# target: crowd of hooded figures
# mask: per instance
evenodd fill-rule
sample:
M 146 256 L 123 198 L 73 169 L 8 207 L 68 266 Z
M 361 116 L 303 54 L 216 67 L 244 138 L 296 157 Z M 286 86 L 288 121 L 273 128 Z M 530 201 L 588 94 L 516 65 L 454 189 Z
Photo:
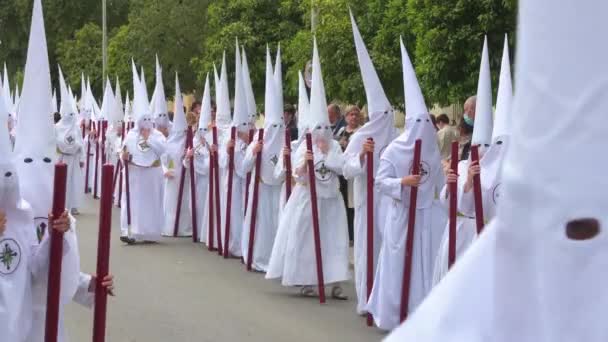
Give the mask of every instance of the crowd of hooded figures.
M 283 116 L 283 85 L 280 46 L 274 64 L 267 47 L 263 126 L 255 124 L 258 117 L 245 49 L 236 42 L 233 102 L 231 106 L 226 57 L 213 73 L 214 95 L 207 75 L 196 123 L 187 119 L 177 74 L 173 118 L 169 116 L 160 63 L 156 61 L 156 85 L 150 101 L 144 74 L 132 60 L 133 97 L 123 102 L 118 79 L 114 88 L 107 79 L 100 109 L 83 74 L 79 102 L 59 69 L 61 106 L 52 94 L 41 3 L 35 0 L 22 96 L 11 92 L 5 68 L 0 97 L 0 115 L 9 128 L 0 131 L 0 325 L 10 341 L 39 341 L 43 339 L 49 230 L 65 232 L 60 305 L 73 300 L 91 307 L 95 278 L 80 271 L 75 218 L 86 194 L 100 197 L 102 164 L 114 164 L 113 201 L 120 210 L 120 240 L 128 245 L 159 242 L 162 237 L 187 237 L 226 258 L 240 259 L 245 268 L 324 302 L 326 287 L 332 299 L 347 300 L 341 284 L 351 278 L 346 208 L 339 189 L 339 176 L 352 180 L 354 199 L 354 278 L 358 313 L 386 332 L 397 328 L 388 340 L 452 341 L 570 341 L 586 335 L 585 341 L 606 341 L 606 333 L 598 330 L 601 324 L 584 324 L 583 312 L 600 313 L 597 308 L 606 304 L 605 290 L 593 278 L 607 262 L 597 243 L 583 253 L 571 242 L 594 239 L 600 231 L 598 218 L 605 217 L 606 196 L 597 196 L 593 189 L 605 176 L 584 167 L 594 161 L 578 153 L 586 173 L 582 180 L 566 158 L 577 155 L 577 142 L 598 153 L 602 131 L 592 126 L 601 120 L 598 103 L 607 100 L 600 65 L 608 56 L 608 50 L 590 38 L 608 24 L 598 16 L 608 10 L 606 4 L 577 4 L 577 12 L 589 18 L 568 32 L 561 25 L 571 21 L 573 1 L 560 0 L 563 6 L 548 5 L 549 1 L 524 2 L 520 9 L 518 83 L 525 95 L 513 97 L 508 42 L 506 36 L 494 112 L 487 37 L 482 48 L 477 95 L 466 101 L 458 141 L 453 142 L 448 157 L 441 155 L 436 131 L 403 40 L 401 46 L 406 120 L 402 130 L 396 128 L 394 106 L 388 100 L 352 15 L 354 41 L 367 101 L 368 121 L 352 135 L 345 149 L 333 138 L 317 44 L 313 39 L 312 69 L 308 83 L 299 72 L 297 136 L 291 137 Z M 66 211 L 60 218 L 50 216 L 54 161 L 68 165 Z M 557 121 L 583 109 L 587 118 L 577 121 L 577 132 L 567 131 Z M 586 293 L 596 294 L 597 302 L 579 299 L 584 281 Z M 563 239 L 552 236 L 562 221 L 567 223 Z M 565 300 L 559 287 L 579 292 Z M 580 66 L 574 74 L 563 69 L 568 62 Z M 558 52 L 563 60 L 546 58 L 545 51 Z M 62 114 L 53 128 L 49 112 Z M 111 274 L 100 283 L 112 291 Z M 540 21 L 533 13 L 552 8 Z M 561 35 L 548 35 L 545 25 Z M 560 301 L 572 310 L 560 311 Z M 528 211 L 537 209 L 537 219 Z

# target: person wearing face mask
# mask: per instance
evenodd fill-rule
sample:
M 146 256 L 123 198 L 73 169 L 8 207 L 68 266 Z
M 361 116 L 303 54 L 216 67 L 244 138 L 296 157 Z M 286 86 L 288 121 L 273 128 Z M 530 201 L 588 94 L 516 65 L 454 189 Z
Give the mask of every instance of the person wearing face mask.
M 197 221 L 198 227 L 193 227 L 193 229 L 198 229 L 198 238 L 200 242 L 206 243 L 208 230 L 208 218 L 205 218 L 205 213 L 208 208 L 209 191 L 208 193 L 209 180 L 210 158 L 212 150 L 210 142 L 212 141 L 211 130 L 211 102 L 209 80 L 208 74 L 207 76 L 202 101 L 201 112 L 196 133 L 193 140 L 193 148 L 187 150 L 183 163 L 184 167 L 191 168 L 190 161 L 194 159 L 193 165 L 194 165 L 196 193 L 196 208 L 191 208 L 191 212 L 196 211 Z
M 55 125 L 58 159 L 68 166 L 66 206 L 74 215 L 78 215 L 78 208 L 82 205 L 82 201 L 84 181 L 83 169 L 84 163 L 84 142 L 78 125 L 74 108 L 73 99 L 68 92 L 66 83 L 60 68 L 59 71 L 61 99 L 61 104 L 60 108 L 61 114 L 61 119 Z
M 474 124 L 476 109 L 477 96 L 471 96 L 465 101 L 464 108 L 465 112 L 459 126 L 459 153 L 460 161 L 468 159 L 470 151 L 472 134 L 473 134 Z
M 448 183 L 442 192 L 441 199 L 447 202 L 449 198 L 447 187 L 451 183 L 457 183 L 458 209 L 459 213 L 456 226 L 456 261 L 478 237 L 475 218 L 476 214 L 473 192 L 473 180 L 474 176 L 481 174 L 483 211 L 484 221 L 490 221 L 495 215 L 495 210 L 500 191 L 500 173 L 502 162 L 508 146 L 507 121 L 512 94 L 510 67 L 507 46 L 504 50 L 496 115 L 496 123 L 492 124 L 492 106 L 490 72 L 488 58 L 487 46 L 484 46 L 480 71 L 476 108 L 477 119 L 472 138 L 472 146 L 479 146 L 481 161 L 472 163 L 469 159 L 458 162 L 458 170 L 451 170 L 448 165 L 444 169 Z M 440 249 L 437 256 L 433 277 L 433 283 L 437 284 L 448 273 L 449 233 L 449 225 L 446 225 Z
M 385 219 L 382 228 L 382 243 L 372 291 L 366 308 L 373 316 L 375 323 L 380 329 L 389 331 L 399 325 L 402 309 L 409 313 L 414 311 L 431 289 L 432 271 L 436 253 L 447 217 L 444 210 L 436 210 L 435 201 L 436 195 L 445 183 L 435 129 L 430 117 L 412 65 L 404 45 L 401 41 L 406 108 L 406 126 L 404 132 L 390 143 L 381 157 L 375 183 L 382 195 L 387 196 L 391 200 L 381 211 L 380 216 Z M 410 202 L 410 193 L 417 187 L 417 194 L 415 224 L 412 237 L 411 266 L 404 265 L 407 241 L 410 206 L 415 204 Z M 420 172 L 416 175 L 412 175 L 415 145 L 417 139 L 421 139 Z M 409 300 L 403 309 L 401 304 L 403 286 L 407 286 L 403 280 L 404 267 L 410 273 L 409 294 Z
M 306 143 L 302 143 L 294 153 L 294 177 L 296 184 L 281 216 L 266 276 L 267 280 L 280 278 L 283 286 L 301 286 L 300 293 L 304 296 L 315 296 L 317 292 L 316 287 L 318 283 L 316 267 L 315 245 L 313 235 L 313 230 L 309 178 L 308 161 L 313 161 L 316 181 L 320 240 L 325 285 L 330 286 L 332 299 L 347 300 L 339 283 L 350 279 L 349 264 L 349 251 L 346 213 L 344 203 L 340 195 L 338 177 L 342 172 L 344 161 L 342 149 L 339 143 L 334 140 L 326 110 L 326 101 L 317 46 L 315 38 L 314 43 L 311 100 L 309 115 L 310 130 L 313 142 L 313 152 L 308 151 Z
M 276 177 L 274 172 L 279 162 L 285 141 L 285 128 L 281 105 L 283 95 L 274 76 L 269 52 L 267 51 L 265 100 L 265 116 L 263 141 L 254 140 L 247 149 L 243 164 L 243 173 L 252 172 L 252 179 L 257 179 L 259 188 L 256 213 L 255 232 L 251 263 L 253 269 L 262 272 L 266 272 L 276 234 L 278 223 L 281 192 L 283 182 L 285 177 Z M 249 242 L 252 223 L 253 200 L 248 203 L 243 229 L 242 246 L 243 256 L 246 264 L 248 260 Z M 255 164 L 256 158 L 261 152 L 261 161 L 260 174 L 256 175 Z M 248 194 L 253 194 L 255 183 L 251 182 Z
M 138 241 L 151 242 L 157 242 L 160 238 L 164 221 L 163 206 L 163 173 L 160 160 L 166 149 L 166 138 L 153 127 L 153 117 L 149 113 L 148 95 L 144 84 L 140 81 L 135 68 L 133 68 L 134 97 L 133 106 L 133 114 L 135 118 L 135 126 L 126 136 L 121 157 L 124 163 L 128 163 L 129 173 L 129 180 L 130 202 L 127 206 L 127 197 L 123 193 L 121 207 L 121 241 L 132 244 Z M 129 225 L 127 210 L 130 210 L 131 221 Z M 122 187 L 126 192 L 126 186 Z

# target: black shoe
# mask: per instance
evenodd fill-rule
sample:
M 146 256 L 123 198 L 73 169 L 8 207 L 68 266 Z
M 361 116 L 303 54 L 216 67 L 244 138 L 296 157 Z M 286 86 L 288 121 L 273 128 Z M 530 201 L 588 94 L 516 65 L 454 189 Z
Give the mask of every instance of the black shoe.
M 120 241 L 129 245 L 134 245 L 136 242 L 136 240 L 132 238 L 125 236 L 121 236 L 120 239 Z

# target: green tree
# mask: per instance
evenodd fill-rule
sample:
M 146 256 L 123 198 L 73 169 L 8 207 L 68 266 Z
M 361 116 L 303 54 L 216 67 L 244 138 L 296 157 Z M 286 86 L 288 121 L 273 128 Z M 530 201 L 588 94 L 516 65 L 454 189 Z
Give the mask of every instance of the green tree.
M 223 52 L 226 51 L 226 55 L 230 79 L 234 78 L 234 60 L 235 40 L 238 38 L 240 44 L 244 46 L 246 50 L 252 81 L 258 104 L 262 102 L 264 91 L 264 79 L 266 44 L 270 46 L 274 57 L 279 41 L 282 46 L 283 54 L 286 54 L 286 46 L 293 35 L 303 28 L 303 8 L 299 5 L 300 1 L 290 0 L 260 0 L 256 1 L 248 0 L 234 0 L 232 1 L 215 1 L 209 5 L 208 12 L 207 33 L 201 41 L 201 55 L 194 57 L 191 62 L 198 74 L 199 85 L 203 83 L 207 72 L 212 76 L 214 63 L 219 69 Z M 289 67 L 289 60 L 283 59 L 283 71 Z M 231 94 L 235 91 L 231 89 Z
M 88 23 L 75 33 L 74 38 L 65 40 L 57 45 L 58 56 L 58 60 L 64 74 L 73 89 L 80 89 L 81 77 L 82 72 L 91 78 L 91 85 L 95 92 L 100 92 L 103 88 L 103 80 L 101 79 L 102 61 L 102 31 L 100 27 L 93 23 Z M 55 70 L 55 65 L 50 67 Z
M 516 0 L 409 0 L 407 4 L 407 18 L 417 39 L 415 47 L 411 44 L 407 44 L 410 53 L 415 53 L 416 60 L 415 67 L 424 93 L 431 103 L 449 104 L 462 102 L 467 96 L 475 94 L 478 80 L 479 66 L 484 34 L 487 34 L 494 88 L 496 88 L 505 33 L 509 33 L 510 38 L 513 42 L 516 19 Z

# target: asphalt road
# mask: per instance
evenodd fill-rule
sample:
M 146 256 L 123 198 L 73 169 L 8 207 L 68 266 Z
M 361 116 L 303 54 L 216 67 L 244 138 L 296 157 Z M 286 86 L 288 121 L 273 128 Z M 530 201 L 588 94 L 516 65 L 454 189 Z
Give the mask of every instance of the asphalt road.
M 262 342 L 276 341 L 337 342 L 341 341 L 358 342 L 381 341 L 384 336 L 378 329 L 366 327 L 364 318 L 355 314 L 355 295 L 352 283 L 345 284 L 345 292 L 351 299 L 347 301 L 328 300 L 327 304 L 321 306 L 316 299 L 299 297 L 297 289 L 283 288 L 278 282 L 265 280 L 261 274 L 246 272 L 239 260 L 225 260 L 188 239 L 164 239 L 160 244 L 150 245 L 124 246 L 119 240 L 119 209 L 113 211 L 112 243 L 110 268 L 116 279 L 116 297 L 109 299 L 108 310 L 107 342 L 206 341 L 221 342 L 243 341 Z M 77 217 L 82 269 L 86 272 L 94 272 L 96 263 L 97 237 L 97 215 L 99 202 L 87 199 L 86 207 L 81 210 L 81 215 Z M 93 312 L 72 302 L 67 309 L 66 324 L 72 342 L 91 341 Z

